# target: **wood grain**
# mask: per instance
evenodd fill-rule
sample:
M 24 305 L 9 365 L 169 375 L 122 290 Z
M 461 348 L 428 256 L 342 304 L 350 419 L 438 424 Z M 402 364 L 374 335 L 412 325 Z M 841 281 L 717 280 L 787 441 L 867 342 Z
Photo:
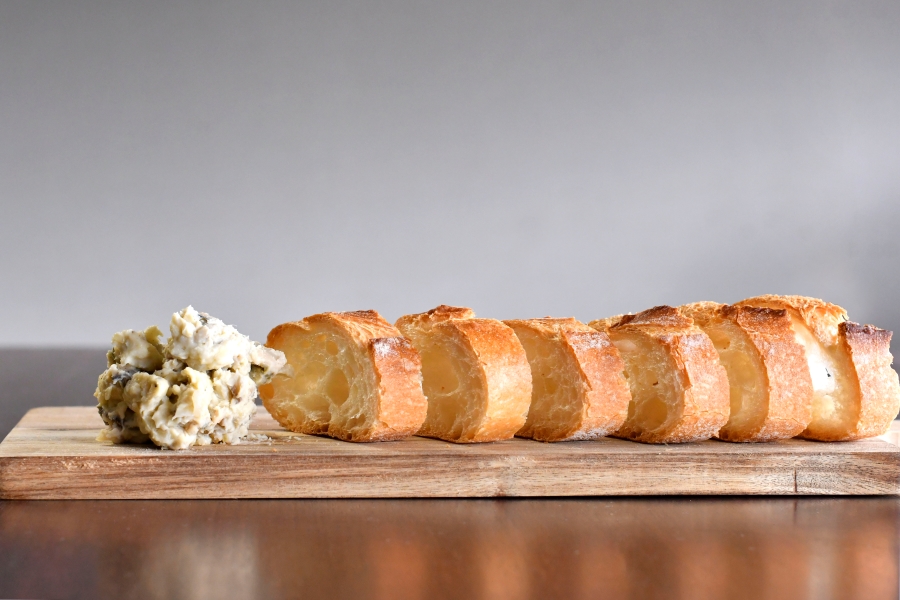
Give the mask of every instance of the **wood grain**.
M 150 446 L 116 445 L 95 440 L 102 425 L 94 407 L 32 408 L 0 445 L 0 499 L 91 499 L 437 497 L 775 494 L 780 495 L 864 494 L 900 494 L 900 448 L 880 439 L 841 443 L 825 443 L 797 440 L 759 444 L 734 444 L 716 441 L 664 446 L 640 444 L 617 439 L 549 444 L 520 439 L 487 444 L 458 445 L 422 438 L 372 444 L 355 444 L 283 431 L 264 411 L 255 418 L 252 430 L 271 439 L 234 446 L 214 445 L 178 452 L 160 450 Z

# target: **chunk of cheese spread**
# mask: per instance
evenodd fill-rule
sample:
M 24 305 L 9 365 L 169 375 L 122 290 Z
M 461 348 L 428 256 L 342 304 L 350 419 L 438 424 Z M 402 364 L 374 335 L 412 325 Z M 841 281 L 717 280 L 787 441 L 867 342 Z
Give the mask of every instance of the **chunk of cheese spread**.
M 106 426 L 99 439 L 118 443 L 151 441 L 162 448 L 179 449 L 214 443 L 236 444 L 246 437 L 251 419 L 256 410 L 257 386 L 268 382 L 285 368 L 286 360 L 283 353 L 252 341 L 222 321 L 188 307 L 172 316 L 169 341 L 163 345 L 163 333 L 155 326 L 142 331 L 127 330 L 113 334 L 111 350 L 107 354 L 108 367 L 99 378 L 95 395 L 99 401 L 98 410 Z

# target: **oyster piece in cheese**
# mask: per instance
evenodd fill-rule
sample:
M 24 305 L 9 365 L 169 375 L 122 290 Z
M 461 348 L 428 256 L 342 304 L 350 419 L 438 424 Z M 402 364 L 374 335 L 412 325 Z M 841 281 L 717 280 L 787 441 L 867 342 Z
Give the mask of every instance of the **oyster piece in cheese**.
M 236 444 L 247 435 L 250 421 L 256 410 L 257 386 L 268 382 L 286 367 L 283 353 L 252 341 L 229 325 L 190 306 L 172 316 L 169 341 L 163 345 L 161 330 L 153 326 L 143 331 L 126 330 L 113 335 L 111 350 L 107 353 L 108 367 L 99 378 L 96 393 L 99 412 L 106 426 L 99 438 L 117 443 L 151 441 L 160 447 L 178 449 L 214 443 Z

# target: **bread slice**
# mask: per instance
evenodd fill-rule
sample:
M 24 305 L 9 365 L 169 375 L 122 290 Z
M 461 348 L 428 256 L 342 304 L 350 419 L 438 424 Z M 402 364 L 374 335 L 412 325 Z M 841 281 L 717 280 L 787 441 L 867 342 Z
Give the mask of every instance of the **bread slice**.
M 421 361 L 416 351 L 401 333 L 375 311 L 363 311 L 319 314 L 275 327 L 268 335 L 267 346 L 285 352 L 291 374 L 277 376 L 272 383 L 259 388 L 264 406 L 281 425 L 292 431 L 309 434 L 322 434 L 348 441 L 365 442 L 395 440 L 414 435 L 425 418 L 427 406 L 421 383 Z
M 818 299 L 800 296 L 763 295 L 741 301 L 736 305 L 783 309 L 790 316 L 795 338 L 804 348 L 813 388 L 812 420 L 800 436 L 809 439 L 828 441 L 854 440 L 884 434 L 900 409 L 900 385 L 897 373 L 891 368 L 892 358 L 889 347 L 892 333 L 869 325 L 862 325 L 848 321 L 846 312 L 843 308 Z
M 512 328 L 525 350 L 531 370 L 532 395 L 526 423 L 515 435 L 541 441 L 588 440 L 605 436 L 619 429 L 624 422 L 631 397 L 624 374 L 624 364 L 607 334 L 597 331 L 573 318 L 545 318 L 525 320 L 504 320 L 505 324 Z
M 525 423 L 531 399 L 531 373 L 526 354 L 511 328 L 497 320 L 476 318 L 472 309 L 441 305 L 425 313 L 403 316 L 396 322 L 396 326 L 418 351 L 422 360 L 423 388 L 428 401 L 428 411 L 419 435 L 464 443 L 511 439 Z
M 677 309 L 669 306 L 658 306 L 637 314 L 590 322 L 590 326 L 607 333 L 623 359 L 632 398 L 625 423 L 614 435 L 637 441 L 652 443 L 672 443 L 705 440 L 717 434 L 729 418 L 729 390 L 727 377 L 712 343 L 707 335 Z
M 736 442 L 761 442 L 791 438 L 801 433 L 811 421 L 813 390 L 803 347 L 795 340 L 790 318 L 785 310 L 724 305 L 712 302 L 698 302 L 680 307 L 681 312 L 691 318 L 710 338 L 718 353 L 721 364 L 727 373 L 730 387 L 730 418 L 717 435 L 720 439 Z

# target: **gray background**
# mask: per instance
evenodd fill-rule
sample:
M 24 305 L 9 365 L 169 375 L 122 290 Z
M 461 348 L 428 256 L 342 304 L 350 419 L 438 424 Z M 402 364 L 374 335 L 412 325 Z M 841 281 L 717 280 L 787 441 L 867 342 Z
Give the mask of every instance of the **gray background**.
M 104 346 L 115 330 L 167 323 L 169 314 L 191 302 L 260 340 L 273 325 L 321 311 L 375 308 L 391 319 L 443 303 L 468 305 L 487 317 L 575 316 L 585 320 L 659 304 L 708 299 L 731 302 L 758 293 L 795 293 L 825 297 L 848 308 L 852 319 L 900 329 L 900 285 L 897 278 L 900 210 L 900 2 L 757 1 L 753 2 L 364 2 L 22 2 L 0 0 L 0 345 Z

